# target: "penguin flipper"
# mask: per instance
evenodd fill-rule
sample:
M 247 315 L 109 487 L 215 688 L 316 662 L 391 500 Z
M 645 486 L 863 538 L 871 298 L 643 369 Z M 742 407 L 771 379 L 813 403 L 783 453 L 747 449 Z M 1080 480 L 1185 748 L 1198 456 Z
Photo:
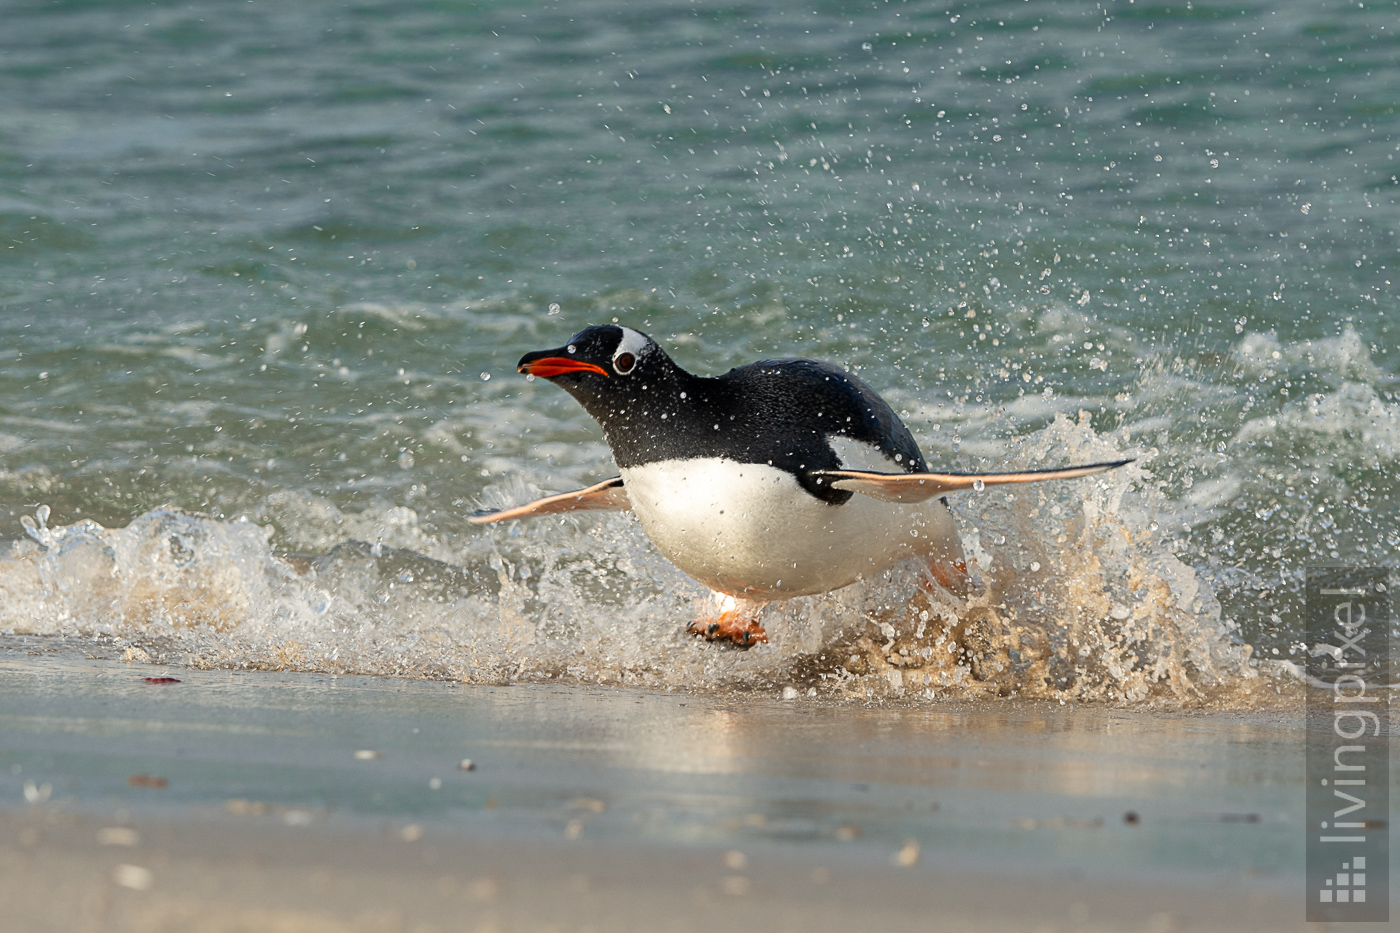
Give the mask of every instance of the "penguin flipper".
M 546 497 L 518 506 L 500 510 L 478 510 L 467 519 L 474 524 L 492 523 L 507 520 L 576 511 L 603 510 L 631 511 L 631 505 L 621 477 L 616 477 L 582 489 Z
M 887 502 L 917 502 L 948 493 L 986 486 L 1077 478 L 1102 472 L 1131 463 L 1135 458 L 1084 465 L 1070 468 L 987 474 L 929 473 L 904 473 L 894 474 L 841 470 L 822 470 L 810 471 L 814 480 L 840 490 L 859 493 Z

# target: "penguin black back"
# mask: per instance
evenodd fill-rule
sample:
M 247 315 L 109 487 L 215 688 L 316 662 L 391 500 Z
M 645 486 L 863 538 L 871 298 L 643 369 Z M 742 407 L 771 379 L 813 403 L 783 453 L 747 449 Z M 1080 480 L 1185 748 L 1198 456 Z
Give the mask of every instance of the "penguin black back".
M 827 437 L 844 437 L 873 447 L 904 472 L 926 472 L 926 462 L 910 432 L 886 402 L 861 379 L 828 363 L 802 359 L 766 360 L 733 369 L 717 378 L 697 377 L 678 367 L 654 341 L 628 327 L 589 327 L 572 337 L 567 347 L 525 355 L 519 368 L 545 375 L 573 395 L 601 425 L 618 466 L 624 469 L 665 460 L 722 458 L 741 463 L 768 464 L 793 474 L 810 493 L 836 505 L 851 495 L 810 479 L 809 471 L 839 468 L 842 464 Z

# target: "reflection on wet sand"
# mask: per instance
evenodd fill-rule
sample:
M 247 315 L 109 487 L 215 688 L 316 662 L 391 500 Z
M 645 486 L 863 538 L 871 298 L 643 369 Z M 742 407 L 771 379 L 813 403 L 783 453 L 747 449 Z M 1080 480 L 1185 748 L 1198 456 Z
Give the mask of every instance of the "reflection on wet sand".
M 1091 861 L 1106 865 L 1139 862 L 1195 868 L 1189 853 L 1206 836 L 1255 869 L 1276 870 L 1293 846 L 1296 718 L 1290 713 L 1167 713 L 1003 701 L 896 708 L 739 694 L 718 697 L 548 686 L 488 687 L 304 675 L 184 671 L 182 684 L 154 689 L 142 679 L 148 666 L 12 657 L 2 665 L 4 725 L 17 780 L 83 782 L 69 803 L 86 808 L 113 796 L 143 807 L 158 803 L 117 783 L 140 770 L 170 779 L 164 800 L 219 807 L 232 798 L 275 808 L 436 821 L 461 830 L 586 834 L 621 839 L 736 841 L 798 839 L 884 849 L 917 838 L 925 860 L 977 851 L 998 858 L 1020 856 L 1028 827 L 1034 829 L 1036 851 L 1074 851 L 1086 826 L 1098 833 Z M 1223 827 L 1221 814 L 1260 813 L 1251 835 Z M 1154 829 L 1150 834 L 1124 831 L 1129 810 Z M 219 769 L 235 761 L 234 777 Z
M 13 785 L 4 805 L 67 820 L 86 813 L 150 839 L 155 823 L 197 820 L 213 834 L 302 830 L 310 841 L 331 833 L 480 849 L 541 847 L 567 860 L 600 845 L 648 865 L 651 851 L 766 865 L 780 862 L 810 872 L 1010 872 L 1024 878 L 1111 878 L 1157 886 L 1167 877 L 1250 890 L 1286 884 L 1299 858 L 1297 716 L 1287 712 L 1150 712 L 1005 701 L 896 708 L 747 693 L 712 697 L 632 690 L 531 685 L 499 687 L 286 673 L 181 671 L 179 684 L 152 686 L 149 666 L 60 655 L 50 642 L 34 641 L 0 650 L 0 786 Z M 722 898 L 758 893 L 754 871 L 729 869 L 711 881 Z

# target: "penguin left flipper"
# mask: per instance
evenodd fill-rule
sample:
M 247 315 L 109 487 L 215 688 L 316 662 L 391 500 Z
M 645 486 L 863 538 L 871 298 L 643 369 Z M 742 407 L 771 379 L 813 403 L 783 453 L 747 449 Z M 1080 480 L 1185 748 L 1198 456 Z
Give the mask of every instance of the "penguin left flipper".
M 576 511 L 605 510 L 630 511 L 631 505 L 621 477 L 616 477 L 582 489 L 546 497 L 518 506 L 501 510 L 481 510 L 468 517 L 469 522 L 479 524 L 492 523 L 507 520 Z
M 840 490 L 859 493 L 887 502 L 917 502 L 948 493 L 986 486 L 1075 478 L 1102 472 L 1131 463 L 1135 457 L 1121 460 L 1091 464 L 1068 468 L 992 474 L 904 473 L 892 474 L 845 470 L 814 470 L 809 474 L 819 483 Z

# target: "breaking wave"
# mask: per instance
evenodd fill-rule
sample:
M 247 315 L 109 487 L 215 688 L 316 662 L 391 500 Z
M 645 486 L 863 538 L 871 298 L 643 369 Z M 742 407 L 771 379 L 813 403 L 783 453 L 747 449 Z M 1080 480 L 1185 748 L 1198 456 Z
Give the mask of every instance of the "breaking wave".
M 999 470 L 1137 455 L 1138 463 L 1091 479 L 969 494 L 954 501 L 978 591 L 964 601 L 931 586 L 918 567 L 898 567 L 837 592 L 772 605 L 763 618 L 772 642 L 747 651 L 703 643 L 682 631 L 702 590 L 653 551 L 630 515 L 538 520 L 451 541 L 422 531 L 411 508 L 334 518 L 345 535 L 363 535 L 308 554 L 284 554 L 272 545 L 273 530 L 246 520 L 222 521 L 170 508 L 152 510 L 118 529 L 87 521 L 50 528 L 45 507 L 0 552 L 0 628 L 11 633 L 107 639 L 127 658 L 202 667 L 275 669 L 453 679 L 478 683 L 570 681 L 693 691 L 750 689 L 843 699 L 1024 697 L 1056 701 L 1162 705 L 1250 705 L 1277 700 L 1287 681 L 1241 642 L 1206 582 L 1173 553 L 1174 541 L 1157 519 L 1164 500 L 1144 471 L 1156 452 L 1131 448 L 1127 435 L 1099 436 L 1082 413 L 1078 421 L 1064 416 L 1019 442 Z M 487 496 L 516 502 L 530 490 L 496 488 Z

